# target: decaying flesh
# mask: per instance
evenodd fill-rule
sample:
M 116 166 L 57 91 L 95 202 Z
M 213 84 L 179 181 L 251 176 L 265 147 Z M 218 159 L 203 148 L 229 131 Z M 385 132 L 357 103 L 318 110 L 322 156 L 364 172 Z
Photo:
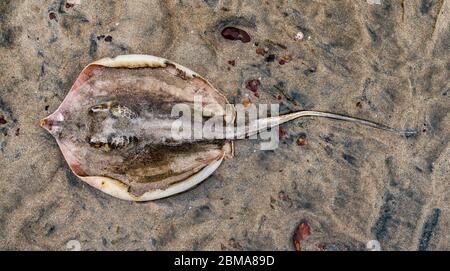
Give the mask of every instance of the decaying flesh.
M 162 58 L 145 55 L 127 55 L 114 58 L 106 58 L 90 64 L 83 70 L 59 108 L 52 114 L 40 122 L 55 138 L 70 168 L 82 180 L 106 193 L 122 199 L 136 201 L 146 201 L 165 197 L 182 192 L 201 182 L 216 170 L 225 157 L 233 157 L 233 142 L 227 139 L 219 140 L 200 140 L 172 138 L 171 131 L 172 123 L 175 119 L 171 115 L 172 106 L 179 103 L 187 104 L 195 111 L 193 96 L 201 95 L 203 103 L 202 113 L 206 119 L 216 112 L 224 116 L 224 122 L 234 122 L 235 112 L 225 109 L 229 103 L 223 95 L 202 77 L 187 68 Z M 312 111 L 301 111 L 277 117 L 257 120 L 272 126 L 303 116 L 319 116 L 349 121 L 394 132 L 399 132 L 394 129 L 367 121 L 334 114 Z M 247 135 L 259 132 L 249 129 Z

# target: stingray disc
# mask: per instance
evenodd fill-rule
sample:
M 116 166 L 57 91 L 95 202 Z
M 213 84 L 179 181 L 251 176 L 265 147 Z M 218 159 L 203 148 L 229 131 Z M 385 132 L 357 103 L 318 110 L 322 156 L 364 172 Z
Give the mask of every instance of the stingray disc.
M 201 182 L 216 170 L 226 156 L 232 157 L 233 146 L 230 140 L 184 139 L 174 138 L 171 133 L 171 125 L 175 118 L 170 113 L 175 104 L 186 104 L 195 111 L 193 96 L 200 95 L 203 103 L 201 113 L 205 119 L 214 114 L 223 114 L 225 123 L 234 121 L 235 110 L 226 113 L 225 107 L 230 104 L 225 97 L 207 81 L 193 71 L 171 61 L 158 57 L 146 55 L 125 55 L 112 58 L 105 58 L 90 64 L 82 71 L 62 103 L 54 113 L 41 121 L 41 125 L 54 136 L 71 170 L 82 180 L 105 193 L 121 199 L 135 201 L 146 201 L 166 197 L 186 190 Z

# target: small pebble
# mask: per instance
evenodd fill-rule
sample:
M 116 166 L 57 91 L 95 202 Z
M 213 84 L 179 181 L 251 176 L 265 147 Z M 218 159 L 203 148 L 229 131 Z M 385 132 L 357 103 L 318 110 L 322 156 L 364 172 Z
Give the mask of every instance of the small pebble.
M 294 40 L 299 41 L 303 40 L 304 38 L 304 34 L 300 31 L 295 35 Z
M 310 67 L 312 68 L 309 68 L 305 70 L 304 71 L 303 73 L 307 76 L 311 74 L 316 72 L 316 68 L 314 67 Z
M 237 243 L 234 238 L 230 238 L 232 239 L 229 239 L 228 245 L 233 248 L 237 248 Z
M 263 56 L 268 52 L 263 48 L 259 47 L 258 47 L 256 49 L 256 54 Z
M 292 56 L 288 55 L 287 56 L 283 56 L 279 61 L 279 64 L 282 65 L 283 65 L 291 61 L 292 60 Z
M 241 104 L 243 105 L 246 110 L 251 104 L 251 100 L 247 97 L 245 97 L 242 102 Z
M 369 4 L 372 4 L 381 5 L 381 0 L 367 0 L 368 5 Z
M 273 54 L 271 54 L 269 55 L 265 58 L 266 63 L 267 62 L 273 62 L 275 60 L 276 56 Z
M 284 191 L 280 191 L 278 194 L 278 199 L 284 201 L 286 198 L 285 192 Z

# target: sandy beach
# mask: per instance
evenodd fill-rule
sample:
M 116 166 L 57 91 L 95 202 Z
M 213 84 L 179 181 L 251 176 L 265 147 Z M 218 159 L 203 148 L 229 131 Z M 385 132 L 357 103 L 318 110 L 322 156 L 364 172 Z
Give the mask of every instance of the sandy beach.
M 367 250 L 375 244 L 382 250 L 450 250 L 450 0 L 421 0 L 341 1 L 309 0 L 287 1 L 195 0 L 158 1 L 2 0 L 0 7 L 0 250 L 72 250 L 74 242 L 83 250 Z M 111 197 L 84 183 L 71 172 L 52 136 L 39 126 L 39 120 L 58 108 L 84 66 L 98 59 L 124 54 L 146 54 L 164 57 L 192 69 L 206 78 L 234 104 L 280 104 L 281 113 L 303 110 L 327 111 L 370 120 L 403 130 L 417 130 L 417 136 L 406 137 L 341 121 L 305 117 L 280 126 L 280 144 L 276 150 L 262 151 L 257 140 L 236 140 L 234 158 L 225 161 L 213 175 L 191 190 L 165 199 L 143 203 L 128 202 Z M 245 31 L 250 36 L 234 40 L 223 37 L 222 32 L 228 26 Z M 249 86 L 250 80 L 259 80 L 257 86 Z

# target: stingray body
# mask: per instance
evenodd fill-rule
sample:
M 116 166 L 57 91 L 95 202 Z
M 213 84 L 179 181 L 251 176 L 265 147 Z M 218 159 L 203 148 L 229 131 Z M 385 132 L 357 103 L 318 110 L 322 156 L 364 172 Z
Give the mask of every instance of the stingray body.
M 233 156 L 233 142 L 229 139 L 209 139 L 175 138 L 171 130 L 174 119 L 172 112 L 173 105 L 183 103 L 195 111 L 194 96 L 202 97 L 202 107 L 199 113 L 206 119 L 215 114 L 221 115 L 225 124 L 233 123 L 235 119 L 235 111 L 226 98 L 204 78 L 187 68 L 163 58 L 146 55 L 125 55 L 112 58 L 107 58 L 91 63 L 82 71 L 59 108 L 49 116 L 41 120 L 41 125 L 55 137 L 64 157 L 73 173 L 90 185 L 108 194 L 121 199 L 133 201 L 147 201 L 166 197 L 185 191 L 204 180 L 218 168 L 224 158 Z M 310 111 L 301 111 L 281 116 L 258 120 L 266 123 L 270 127 L 303 116 L 319 116 L 351 121 L 381 129 L 398 132 L 394 129 L 367 121 L 329 113 Z M 246 135 L 257 133 L 257 129 L 248 129 Z

